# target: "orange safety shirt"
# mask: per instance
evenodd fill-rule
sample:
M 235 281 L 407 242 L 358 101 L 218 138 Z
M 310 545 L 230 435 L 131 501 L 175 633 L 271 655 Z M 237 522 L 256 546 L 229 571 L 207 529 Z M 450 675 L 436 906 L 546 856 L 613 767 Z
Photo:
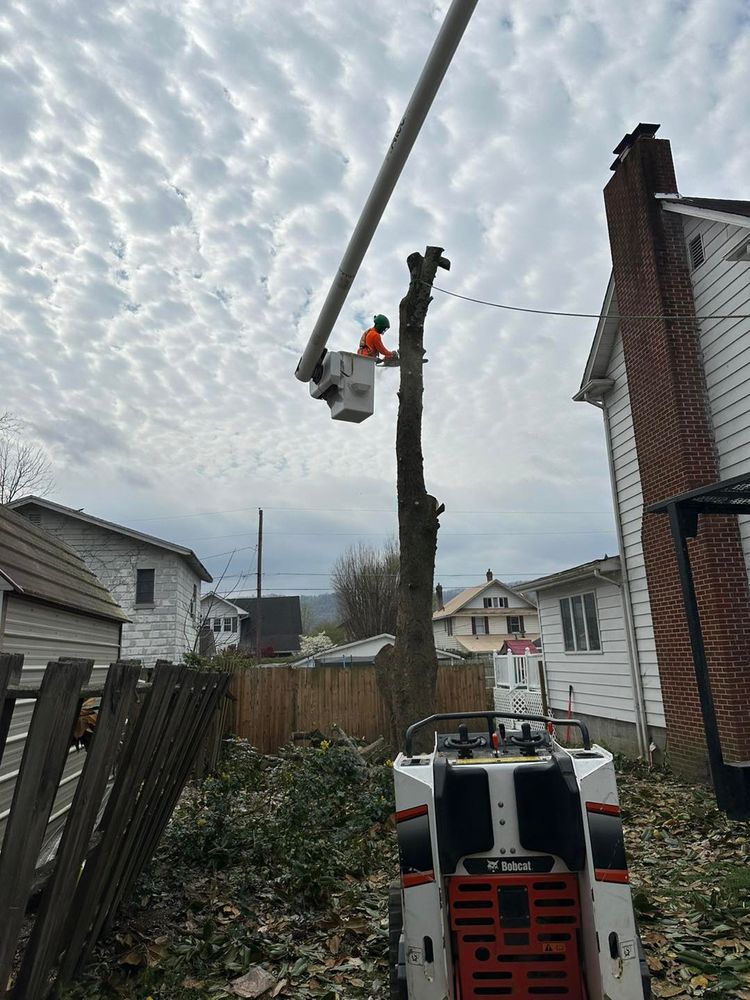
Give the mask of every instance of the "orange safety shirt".
M 364 332 L 361 337 L 358 352 L 359 355 L 376 358 L 380 355 L 386 358 L 391 357 L 393 352 L 389 351 L 382 342 L 381 334 L 373 327 Z

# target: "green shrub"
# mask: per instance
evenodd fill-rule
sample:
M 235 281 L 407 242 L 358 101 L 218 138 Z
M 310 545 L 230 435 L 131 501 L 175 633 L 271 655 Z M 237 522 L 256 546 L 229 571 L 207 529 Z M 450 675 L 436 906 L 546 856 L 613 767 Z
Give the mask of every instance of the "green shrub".
M 362 878 L 377 868 L 382 850 L 382 825 L 393 812 L 392 769 L 384 765 L 363 765 L 350 750 L 322 743 L 319 748 L 285 748 L 280 758 L 266 758 L 239 740 L 230 744 L 218 774 L 191 791 L 184 799 L 168 832 L 167 847 L 176 860 L 216 869 L 242 868 L 250 891 L 256 879 L 273 882 L 275 890 L 308 906 L 324 905 L 345 877 Z

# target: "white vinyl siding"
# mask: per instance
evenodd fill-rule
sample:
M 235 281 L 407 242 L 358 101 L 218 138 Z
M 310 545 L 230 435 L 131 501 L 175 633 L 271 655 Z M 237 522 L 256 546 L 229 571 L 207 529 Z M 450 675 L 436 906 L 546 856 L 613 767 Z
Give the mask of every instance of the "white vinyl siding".
M 572 713 L 635 723 L 635 715 L 631 673 L 626 639 L 624 614 L 620 587 L 607 581 L 594 581 L 601 649 L 597 655 L 566 651 L 560 602 L 583 592 L 580 583 L 539 591 L 540 614 L 543 625 L 543 642 L 545 666 L 550 707 L 556 714 L 565 715 L 568 709 L 569 686 L 573 686 Z
M 728 319 L 724 320 L 700 320 L 699 328 L 710 414 L 718 456 L 720 479 L 728 478 L 747 472 L 750 465 L 750 319 Z M 699 316 L 737 314 L 750 315 L 750 262 L 726 261 L 726 256 L 747 240 L 750 233 L 745 228 L 684 216 L 686 242 L 701 234 L 704 252 L 704 263 L 691 274 L 694 291 L 696 312 Z M 750 517 L 738 517 L 746 565 L 750 572 Z
M 36 687 L 41 681 L 44 671 L 51 660 L 68 657 L 93 659 L 95 663 L 90 682 L 93 686 L 103 684 L 108 666 L 119 658 L 119 623 L 98 619 L 56 608 L 8 593 L 5 597 L 6 611 L 3 634 L 0 638 L 0 649 L 5 653 L 21 653 L 25 655 L 22 684 Z M 0 838 L 9 812 L 17 773 L 19 769 L 34 705 L 32 699 L 16 702 L 7 744 L 0 768 Z M 85 758 L 85 751 L 71 750 L 52 812 L 52 817 L 66 815 L 63 811 L 70 805 Z
M 643 499 L 623 351 L 622 340 L 618 332 L 606 376 L 615 383 L 606 397 L 604 417 L 607 422 L 611 442 L 614 478 L 612 485 L 615 514 L 620 520 L 623 539 L 623 550 L 620 555 L 626 570 L 633 613 L 633 620 L 643 685 L 646 714 L 650 725 L 664 727 L 665 721 L 642 543 Z
M 200 612 L 207 629 L 212 633 L 217 650 L 239 645 L 241 634 L 241 622 L 247 615 L 240 616 L 236 606 L 218 596 L 211 594 L 207 594 L 201 599 Z

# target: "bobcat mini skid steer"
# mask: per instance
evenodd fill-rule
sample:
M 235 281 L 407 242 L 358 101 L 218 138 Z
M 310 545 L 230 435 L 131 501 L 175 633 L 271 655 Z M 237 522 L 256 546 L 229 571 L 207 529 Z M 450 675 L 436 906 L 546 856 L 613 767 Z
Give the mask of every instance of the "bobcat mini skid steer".
M 505 997 L 511 1000 L 649 1000 L 651 992 L 633 913 L 612 755 L 590 741 L 585 724 L 571 719 L 564 722 L 581 730 L 583 749 L 564 749 L 554 738 L 551 719 L 526 715 L 519 729 L 508 728 L 498 719 L 519 720 L 518 716 L 478 712 L 435 715 L 412 725 L 406 733 L 405 749 L 394 762 L 397 831 L 401 876 L 390 888 L 391 1000 L 485 1000 Z M 414 734 L 439 720 L 483 720 L 483 731 L 469 732 L 463 723 L 453 735 L 436 734 L 432 753 L 413 753 Z

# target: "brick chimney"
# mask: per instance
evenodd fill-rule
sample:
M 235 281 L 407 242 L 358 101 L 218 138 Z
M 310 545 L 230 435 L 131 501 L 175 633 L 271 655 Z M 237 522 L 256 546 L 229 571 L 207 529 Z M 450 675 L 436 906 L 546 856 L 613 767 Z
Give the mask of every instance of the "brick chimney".
M 617 145 L 613 173 L 604 193 L 619 314 L 626 316 L 680 315 L 681 319 L 622 319 L 621 330 L 644 506 L 720 479 L 701 356 L 690 272 L 681 215 L 663 211 L 658 194 L 678 193 L 670 142 L 654 138 L 658 125 L 640 125 Z M 689 544 L 724 757 L 727 762 L 750 760 L 750 720 L 747 710 L 747 668 L 750 663 L 750 599 L 747 572 L 735 517 L 714 516 L 701 518 L 698 536 Z M 702 721 L 682 597 L 668 521 L 664 515 L 643 514 L 642 539 L 671 759 L 677 769 L 687 774 L 706 773 L 706 754 Z
M 486 578 L 487 582 L 491 582 L 493 579 L 493 573 L 491 569 L 486 570 Z
M 444 610 L 443 591 L 442 585 L 438 583 L 435 589 L 436 592 L 437 610 L 440 611 Z

